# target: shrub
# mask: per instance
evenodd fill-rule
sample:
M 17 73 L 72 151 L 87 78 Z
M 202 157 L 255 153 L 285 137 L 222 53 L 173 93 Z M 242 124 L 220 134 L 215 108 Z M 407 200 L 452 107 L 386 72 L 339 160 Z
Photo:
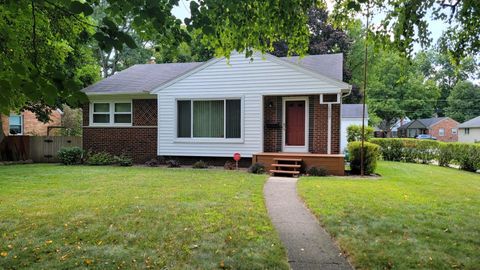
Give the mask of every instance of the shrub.
M 181 165 L 179 161 L 177 160 L 176 160 L 170 159 L 172 160 L 167 160 L 166 163 L 167 167 L 172 168 L 181 167 Z
M 127 167 L 128 166 L 132 166 L 133 164 L 133 160 L 127 155 L 123 153 L 119 156 L 115 156 L 114 159 L 116 164 L 117 163 L 118 165 Z
M 366 175 L 374 173 L 375 169 L 376 169 L 377 161 L 380 155 L 380 146 L 365 141 L 364 146 L 364 172 Z M 350 154 L 350 162 L 351 172 L 354 174 L 360 174 L 361 170 L 361 142 L 352 142 L 348 144 L 348 150 Z
M 77 147 L 62 147 L 58 152 L 58 157 L 63 164 L 66 165 L 71 165 L 81 163 L 84 151 L 81 148 Z
M 362 133 L 362 129 L 361 125 L 351 125 L 347 127 L 347 141 L 350 142 L 357 141 L 361 141 Z M 373 127 L 372 127 L 365 125 L 365 140 L 368 140 L 373 137 L 374 131 Z
M 264 164 L 260 163 L 256 163 L 252 165 L 251 165 L 248 170 L 249 173 L 258 174 L 262 174 L 266 172 L 266 170 Z
M 235 170 L 236 168 L 236 163 L 232 161 L 229 160 L 225 162 L 224 167 L 225 170 Z
M 328 171 L 324 168 L 322 167 L 318 167 L 312 166 L 314 167 L 310 167 L 307 171 L 307 174 L 310 176 L 326 176 L 328 175 Z
M 114 164 L 115 160 L 113 156 L 111 154 L 101 151 L 103 152 L 98 152 L 93 154 L 89 153 L 88 158 L 86 162 L 89 165 L 109 165 Z
M 157 167 L 159 164 L 158 160 L 154 158 L 150 160 L 146 162 L 145 161 L 145 165 L 151 167 Z
M 454 161 L 455 155 L 455 144 L 449 143 L 439 143 L 438 154 L 438 165 L 447 167 Z
M 196 162 L 192 165 L 192 168 L 197 169 L 204 169 L 208 168 L 208 167 L 207 163 L 201 160 Z
M 454 153 L 455 159 L 458 163 L 462 170 L 470 171 L 474 172 L 480 169 L 480 146 L 473 144 L 462 143 L 454 144 Z
M 393 139 L 377 138 L 373 138 L 368 141 L 370 142 L 379 145 L 381 148 L 381 155 L 384 160 L 391 161 L 401 161 L 403 158 L 403 143 L 402 139 L 398 139 L 392 138 Z

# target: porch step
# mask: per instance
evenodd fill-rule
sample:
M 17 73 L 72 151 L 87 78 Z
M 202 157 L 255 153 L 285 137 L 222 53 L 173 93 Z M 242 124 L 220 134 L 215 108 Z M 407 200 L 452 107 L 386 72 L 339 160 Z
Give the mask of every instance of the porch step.
M 298 171 L 294 171 L 282 170 L 274 169 L 276 170 L 271 170 L 268 172 L 273 173 L 289 174 L 296 175 L 300 174 L 300 172 Z
M 269 171 L 272 175 L 279 174 L 285 174 L 290 175 L 294 177 L 298 177 L 300 173 L 301 163 L 302 163 L 302 159 L 285 157 L 286 158 L 280 157 L 276 157 L 278 158 L 273 158 L 274 162 L 271 166 L 272 169 Z
M 302 166 L 298 164 L 271 164 L 272 167 L 278 167 L 293 168 L 299 168 Z

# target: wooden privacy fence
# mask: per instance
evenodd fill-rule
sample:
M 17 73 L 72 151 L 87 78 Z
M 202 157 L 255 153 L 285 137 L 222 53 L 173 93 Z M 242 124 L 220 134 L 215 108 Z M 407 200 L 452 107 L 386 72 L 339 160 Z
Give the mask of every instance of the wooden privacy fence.
M 82 147 L 82 138 L 77 136 L 9 136 L 4 139 L 1 146 L 2 156 L 2 160 L 14 161 L 31 159 L 35 162 L 59 162 L 57 154 L 62 147 Z

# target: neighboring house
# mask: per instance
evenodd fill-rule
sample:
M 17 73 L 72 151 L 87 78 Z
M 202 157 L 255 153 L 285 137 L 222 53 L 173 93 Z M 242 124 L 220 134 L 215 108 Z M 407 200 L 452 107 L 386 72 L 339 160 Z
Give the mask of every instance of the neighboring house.
M 420 119 L 415 120 L 403 125 L 398 128 L 398 136 L 406 138 L 414 138 L 421 134 L 428 134 L 436 138 L 437 140 L 447 142 L 454 142 L 458 141 L 458 122 L 448 117 L 440 117 L 436 118 L 432 118 Z
M 390 128 L 390 135 L 388 135 L 388 132 L 383 130 L 381 126 L 381 124 L 377 125 L 374 129 L 374 137 L 384 138 L 387 137 L 397 138 L 398 136 L 398 129 L 399 127 L 408 123 L 412 120 L 407 117 L 400 119 L 398 119 Z
M 459 130 L 458 140 L 459 142 L 472 143 L 480 143 L 480 116 L 477 117 L 463 123 L 458 126 Z
M 352 125 L 362 125 L 363 104 L 342 104 L 341 111 L 341 144 L 340 148 L 342 153 L 347 146 L 348 142 L 347 137 L 348 136 L 347 131 L 348 127 Z M 367 127 L 369 118 L 368 117 L 368 108 L 366 105 L 365 118 L 365 124 Z
M 47 123 L 43 123 L 37 120 L 36 115 L 29 111 L 24 111 L 18 114 L 10 114 L 9 116 L 1 115 L 2 128 L 5 135 L 24 135 L 47 136 L 47 130 L 49 126 L 60 126 L 61 124 L 62 112 L 59 110 L 53 110 L 50 117 L 51 121 Z
M 334 165 L 341 168 L 330 169 L 335 174 L 343 174 L 343 157 L 340 153 L 340 113 L 342 96 L 349 94 L 352 87 L 342 81 L 342 54 L 307 56 L 300 60 L 298 57 L 280 58 L 270 55 L 255 54 L 253 60 L 234 52 L 229 59 L 217 58 L 201 63 L 142 64 L 131 67 L 84 89 L 91 103 L 84 107 L 83 147 L 95 151 L 105 151 L 115 154 L 126 153 L 132 156 L 136 162 L 143 162 L 154 157 L 161 156 L 184 160 L 229 160 L 235 152 L 240 153 L 243 160 L 268 163 L 279 151 L 288 157 L 306 155 L 310 153 L 323 154 L 309 157 L 318 161 L 324 159 L 326 167 Z M 310 161 L 304 160 L 305 165 L 310 165 Z

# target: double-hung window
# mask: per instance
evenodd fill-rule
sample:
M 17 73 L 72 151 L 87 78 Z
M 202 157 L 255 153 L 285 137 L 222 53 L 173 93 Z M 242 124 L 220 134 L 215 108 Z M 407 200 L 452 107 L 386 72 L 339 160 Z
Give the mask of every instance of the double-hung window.
M 109 125 L 116 126 L 114 125 L 123 126 L 127 126 L 132 124 L 132 102 L 94 102 L 92 106 L 92 110 L 91 121 L 92 125 Z
M 22 135 L 23 133 L 23 117 L 20 115 L 10 115 L 9 118 L 9 134 L 12 135 Z
M 212 138 L 235 139 L 241 138 L 241 99 L 216 99 L 212 100 L 177 100 L 177 138 Z
M 439 131 L 439 136 L 445 136 L 445 129 L 444 128 L 440 128 Z

